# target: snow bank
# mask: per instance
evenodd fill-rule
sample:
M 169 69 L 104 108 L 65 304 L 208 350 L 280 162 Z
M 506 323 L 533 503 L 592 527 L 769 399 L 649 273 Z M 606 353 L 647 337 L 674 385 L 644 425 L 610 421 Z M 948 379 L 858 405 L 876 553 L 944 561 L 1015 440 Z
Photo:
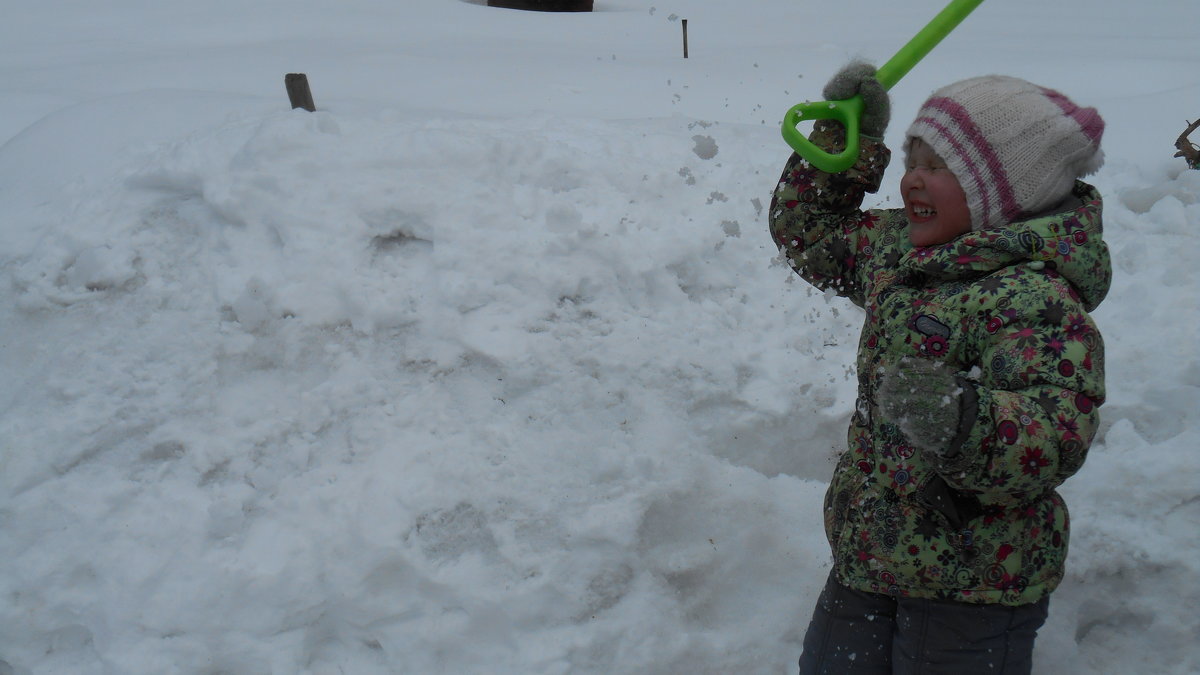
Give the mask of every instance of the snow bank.
M 219 125 L 138 155 L 109 177 L 37 212 L 41 228 L 8 227 L 4 250 L 27 249 L 4 262 L 13 292 L 3 317 L 17 346 L 6 366 L 25 375 L 4 416 L 6 509 L 11 517 L 3 542 L 13 566 L 4 586 L 22 600 L 7 607 L 5 656 L 12 665 L 105 666 L 123 672 L 170 670 L 172 663 L 243 672 L 387 668 L 424 672 L 477 669 L 483 662 L 514 671 L 672 670 L 717 662 L 746 671 L 788 661 L 815 589 L 804 574 L 825 564 L 819 517 L 823 485 L 797 476 L 823 477 L 842 430 L 849 377 L 850 319 L 829 329 L 825 299 L 790 287 L 759 224 L 769 178 L 746 170 L 774 135 L 685 119 L 616 123 L 539 117 L 518 124 L 282 113 Z
M 1171 169 L 1145 173 L 1120 163 L 1107 172 L 1106 232 L 1115 260 L 1113 291 L 1095 315 L 1106 338 L 1108 401 L 1102 409 L 1102 433 L 1081 472 L 1066 483 L 1062 491 L 1072 511 L 1073 529 L 1067 581 L 1052 598 L 1052 612 L 1038 653 L 1049 664 L 1046 671 L 1200 673 L 1200 657 L 1193 644 L 1200 631 L 1198 569 L 1200 498 L 1200 461 L 1193 449 L 1200 446 L 1196 415 L 1200 408 L 1200 353 L 1195 336 L 1200 334 L 1200 276 L 1195 265 L 1200 217 L 1200 172 Z M 1074 642 L 1080 659 L 1069 658 Z
M 0 167 L 0 513 L 0 673 L 569 673 L 790 673 L 829 558 L 820 523 L 822 497 L 854 398 L 853 352 L 861 315 L 794 279 L 765 234 L 765 206 L 786 154 L 773 121 L 806 90 L 794 60 L 819 79 L 849 55 L 844 45 L 814 41 L 798 56 L 792 29 L 809 11 L 792 3 L 772 3 L 767 22 L 732 3 L 605 3 L 591 19 L 501 14 L 468 2 L 311 4 L 280 25 L 273 9 L 225 3 L 221 12 L 193 12 L 185 5 L 76 6 L 51 39 L 36 29 L 58 15 L 31 3 L 4 25 Z M 918 71 L 895 102 L 898 111 L 944 80 L 996 69 L 979 54 L 1009 53 L 1014 74 L 1032 76 L 1064 53 L 1105 62 L 1109 78 L 1057 60 L 1050 80 L 1106 114 L 1110 163 L 1099 175 L 1117 282 L 1096 316 L 1107 342 L 1109 389 L 1102 432 L 1083 471 L 1064 487 L 1075 526 L 1069 568 L 1036 651 L 1037 673 L 1200 672 L 1196 459 L 1200 356 L 1195 348 L 1200 174 L 1164 162 L 1137 124 L 1168 119 L 1192 50 L 1174 39 L 1170 2 L 1138 13 L 1137 40 L 1096 42 L 1055 31 L 1058 42 L 1037 42 L 1019 2 L 945 50 L 944 69 Z M 320 113 L 282 112 L 259 96 L 258 66 L 278 75 L 295 68 L 295 44 L 313 55 Z M 912 8 L 875 2 L 867 40 L 889 39 Z M 1107 17 L 1067 2 L 1053 20 L 1084 22 L 1080 35 L 1112 32 Z M 674 59 L 679 14 L 692 17 L 692 60 Z M 107 65 L 115 93 L 96 99 L 90 84 Z M 1148 80 L 1133 65 L 1152 43 L 1156 69 Z M 201 91 L 170 90 L 180 68 Z M 827 20 L 845 26 L 857 9 L 838 6 Z M 95 25 L 121 40 L 96 40 Z

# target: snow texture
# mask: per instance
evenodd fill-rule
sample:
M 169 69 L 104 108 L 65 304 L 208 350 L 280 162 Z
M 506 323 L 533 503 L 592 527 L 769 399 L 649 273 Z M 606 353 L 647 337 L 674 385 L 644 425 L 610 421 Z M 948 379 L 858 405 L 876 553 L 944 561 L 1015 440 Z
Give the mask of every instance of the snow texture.
M 766 234 L 765 206 L 788 151 L 777 132 L 781 115 L 855 55 L 882 62 L 942 6 L 941 0 L 823 4 L 765 0 L 748 8 L 721 0 L 597 0 L 594 14 L 533 14 L 455 0 L 256 2 L 9 1 L 0 24 L 0 601 L 0 673 L 792 673 L 805 626 L 829 564 L 820 504 L 855 396 L 852 363 L 860 312 L 793 279 Z M 1194 0 L 1164 0 L 1127 12 L 1096 11 L 1090 0 L 1014 0 L 981 8 L 892 91 L 897 120 L 887 138 L 898 148 L 903 121 L 931 89 L 961 77 L 1000 71 L 1059 88 L 1105 115 L 1108 164 L 1097 176 L 1116 268 L 1115 289 L 1095 316 L 1107 340 L 1109 397 L 1101 433 L 1083 470 L 1064 487 L 1075 525 L 1068 571 L 1035 651 L 1037 673 L 1192 673 L 1200 671 L 1199 353 L 1200 173 L 1171 158 L 1175 136 L 1200 112 Z M 282 80 L 286 72 L 307 72 L 319 111 L 288 111 Z M 875 203 L 897 204 L 895 170 Z M 690 59 L 681 59 L 680 18 L 689 18 Z

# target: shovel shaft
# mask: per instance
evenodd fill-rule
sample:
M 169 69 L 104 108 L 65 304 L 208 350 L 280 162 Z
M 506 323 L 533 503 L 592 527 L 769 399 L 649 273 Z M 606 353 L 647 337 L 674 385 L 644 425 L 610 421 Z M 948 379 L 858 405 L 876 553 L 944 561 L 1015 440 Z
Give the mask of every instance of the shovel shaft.
M 889 90 L 984 0 L 953 0 L 886 63 L 877 70 L 876 78 L 885 88 Z
M 783 137 L 794 150 L 816 167 L 826 172 L 835 173 L 846 170 L 856 161 L 859 148 L 859 120 L 864 105 L 860 94 L 843 101 L 806 102 L 794 106 L 785 114 L 782 127 Z M 876 79 L 889 90 L 984 0 L 951 0 L 947 6 L 940 12 L 887 62 L 876 71 Z M 846 148 L 835 156 L 814 146 L 796 127 L 803 120 L 835 119 L 846 128 Z

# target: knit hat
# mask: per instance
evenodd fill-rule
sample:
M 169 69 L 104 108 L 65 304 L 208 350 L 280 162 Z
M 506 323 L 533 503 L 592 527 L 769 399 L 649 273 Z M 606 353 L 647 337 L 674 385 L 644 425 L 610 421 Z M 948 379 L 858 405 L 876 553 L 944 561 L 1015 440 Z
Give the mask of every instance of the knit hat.
M 918 137 L 943 159 L 965 192 L 974 231 L 1007 224 L 1054 206 L 1069 194 L 1077 178 L 1096 172 L 1104 162 L 1100 142 L 1105 124 L 1095 108 L 1081 108 L 1059 92 L 1013 77 L 990 75 L 959 81 L 935 91 L 919 110 L 918 115 L 906 133 L 905 154 Z

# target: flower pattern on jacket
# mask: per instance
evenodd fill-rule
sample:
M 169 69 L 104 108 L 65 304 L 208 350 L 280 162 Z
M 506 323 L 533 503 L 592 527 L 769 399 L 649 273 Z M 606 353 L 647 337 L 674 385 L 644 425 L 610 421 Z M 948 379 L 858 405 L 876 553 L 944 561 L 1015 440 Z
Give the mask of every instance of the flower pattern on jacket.
M 879 140 L 863 137 L 858 164 L 840 175 L 820 172 L 795 155 L 788 159 L 769 211 L 771 235 L 796 272 L 820 289 L 831 289 L 866 310 L 857 359 L 860 398 L 848 432 L 848 444 L 837 465 L 826 496 L 825 521 L 839 581 L 853 588 L 876 593 L 1014 605 L 1037 601 L 1061 582 L 1069 537 L 1068 513 L 1055 488 L 1080 468 L 1099 423 L 1098 408 L 1104 399 L 1103 339 L 1088 313 L 1102 301 L 1111 282 L 1111 262 L 1102 237 L 1101 200 L 1094 188 L 1078 182 L 1069 201 L 1058 209 L 998 228 L 969 232 L 940 246 L 913 247 L 906 234 L 907 222 L 901 209 L 860 211 L 863 195 L 877 190 L 891 154 Z M 873 397 L 881 374 L 903 357 L 942 360 L 970 379 L 978 400 L 964 420 L 951 451 L 942 457 L 911 446 L 893 420 L 883 419 Z M 813 142 L 834 152 L 845 146 L 839 126 L 821 121 L 814 130 Z

